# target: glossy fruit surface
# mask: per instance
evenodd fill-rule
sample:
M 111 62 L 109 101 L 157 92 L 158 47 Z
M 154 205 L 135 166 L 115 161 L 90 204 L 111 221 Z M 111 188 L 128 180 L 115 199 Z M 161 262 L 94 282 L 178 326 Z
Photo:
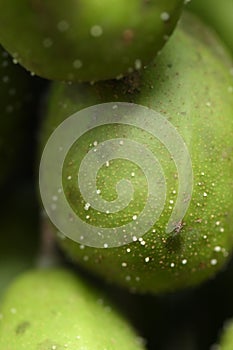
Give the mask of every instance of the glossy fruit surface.
M 139 339 L 127 323 L 107 300 L 103 293 L 98 292 L 91 286 L 86 285 L 83 280 L 79 278 L 69 271 L 63 269 L 53 268 L 55 269 L 33 270 L 21 276 L 12 284 L 7 293 L 1 308 L 1 312 L 3 316 L 0 322 L 0 347 L 6 350 L 61 350 L 67 348 L 71 350 L 96 350 L 107 349 L 116 350 L 120 349 L 125 350 L 142 350 L 143 348 Z
M 66 159 L 63 169 L 63 182 L 67 200 L 77 215 L 85 222 L 94 226 L 113 227 L 120 226 L 133 220 L 139 215 L 147 200 L 147 182 L 139 166 L 123 159 L 111 160 L 108 165 L 101 168 L 97 178 L 97 187 L 105 201 L 112 201 L 117 198 L 116 185 L 122 178 L 132 182 L 134 190 L 134 197 L 127 209 L 115 213 L 99 212 L 87 205 L 77 186 L 77 176 L 82 159 L 91 149 L 105 140 L 115 138 L 132 139 L 147 146 L 158 158 L 164 170 L 167 186 L 166 202 L 161 217 L 143 237 L 136 237 L 134 242 L 120 247 L 104 249 L 85 246 L 67 238 L 60 240 L 60 244 L 74 261 L 109 281 L 136 291 L 155 293 L 174 290 L 195 285 L 214 275 L 225 263 L 233 244 L 233 178 L 232 140 L 233 128 L 233 100 L 229 58 L 220 43 L 208 29 L 194 17 L 186 15 L 161 54 L 152 65 L 146 69 L 120 81 L 111 81 L 94 84 L 70 85 L 55 83 L 52 87 L 48 109 L 42 137 L 44 144 L 54 129 L 64 120 L 72 114 L 86 107 L 105 102 L 125 101 L 147 106 L 162 114 L 177 130 L 185 142 L 192 161 L 193 177 L 193 190 L 188 210 L 182 221 L 177 223 L 176 229 L 170 233 L 166 233 L 166 226 L 174 206 L 179 188 L 179 173 L 167 149 L 144 130 L 123 125 L 98 127 L 83 135 L 73 146 Z M 184 162 L 180 173 L 185 172 L 188 163 Z M 79 236 L 83 233 L 77 232 Z
M 97 1 L 73 0 L 65 2 L 35 0 L 25 1 L 14 0 L 10 2 L 0 1 L 0 40 L 5 48 L 26 68 L 38 75 L 51 80 L 88 81 L 105 80 L 127 74 L 133 70 L 139 69 L 150 62 L 165 43 L 175 26 L 181 12 L 183 0 L 127 0 Z M 17 39 L 20 32 L 20 40 Z
M 220 1 L 216 0 L 192 0 L 188 5 L 188 9 L 192 11 L 201 18 L 213 28 L 218 34 L 229 48 L 233 55 L 233 40 L 232 36 L 233 30 L 233 0 L 224 0 Z

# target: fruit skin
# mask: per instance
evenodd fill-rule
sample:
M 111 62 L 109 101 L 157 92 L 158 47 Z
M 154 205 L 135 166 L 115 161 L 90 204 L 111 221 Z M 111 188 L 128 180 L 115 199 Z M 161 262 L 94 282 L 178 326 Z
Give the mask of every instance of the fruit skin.
M 29 73 L 25 71 L 22 67 L 13 63 L 12 58 L 7 52 L 0 47 L 0 109 L 1 113 L 0 130 L 0 156 L 1 162 L 0 185 L 3 185 L 6 181 L 7 177 L 14 168 L 16 163 L 19 164 L 19 154 L 23 147 L 22 146 L 26 138 L 25 136 L 28 125 L 29 115 L 31 118 L 31 107 L 34 101 L 33 92 L 35 92 L 34 84 L 37 79 L 33 80 Z
M 143 236 L 143 242 L 137 241 L 121 247 L 105 249 L 82 246 L 68 238 L 64 239 L 58 238 L 59 243 L 71 259 L 94 273 L 99 275 L 108 281 L 138 292 L 162 293 L 196 285 L 216 274 L 225 262 L 233 244 L 233 184 L 232 175 L 233 169 L 232 148 L 233 118 L 232 78 L 229 71 L 230 60 L 220 42 L 214 37 L 213 33 L 196 18 L 186 14 L 170 40 L 152 65 L 146 69 L 120 81 L 111 81 L 94 84 L 70 85 L 54 83 L 51 90 L 47 116 L 42 133 L 42 144 L 45 144 L 50 134 L 61 122 L 72 114 L 86 107 L 104 102 L 125 101 L 147 106 L 163 114 L 176 128 L 185 141 L 192 159 L 194 178 L 192 199 L 188 211 L 183 220 L 183 226 L 179 232 L 165 233 L 166 224 L 171 214 L 169 199 L 175 199 L 173 192 L 179 186 L 174 179 L 176 175 L 176 168 L 172 166 L 169 155 L 165 154 L 161 145 L 153 142 L 145 132 L 128 129 L 121 127 L 115 131 L 114 127 L 107 128 L 103 127 L 84 136 L 67 158 L 67 165 L 71 161 L 75 166 L 63 167 L 63 182 L 67 199 L 75 212 L 85 220 L 86 214 L 84 208 L 85 202 L 82 198 L 76 184 L 79 163 L 96 139 L 99 143 L 107 138 L 123 137 L 135 138 L 153 150 L 162 163 L 167 181 L 167 198 L 164 211 L 154 227 L 157 232 L 150 231 Z M 143 177 L 139 175 L 134 178 L 134 186 L 137 191 L 134 207 L 128 210 L 125 219 L 122 214 L 117 217 L 96 214 L 90 207 L 88 222 L 96 226 L 100 225 L 117 226 L 122 225 L 123 219 L 131 221 L 137 207 L 142 206 L 145 200 L 140 193 L 144 191 Z M 115 193 L 113 189 L 120 178 L 124 178 L 131 174 L 132 168 L 123 162 L 100 170 L 100 189 L 106 200 L 111 200 Z M 74 176 L 72 181 L 65 180 L 68 175 Z
M 233 0 L 225 0 L 221 1 L 215 0 L 204 0 L 206 1 L 198 0 L 193 0 L 188 4 L 187 8 L 194 13 L 199 16 L 214 29 L 230 49 L 233 55 L 233 41 L 232 37 L 233 29 Z
M 3 46 L 27 69 L 42 77 L 53 80 L 84 81 L 93 81 L 114 78 L 133 70 L 138 69 L 151 61 L 164 44 L 173 30 L 180 15 L 184 0 L 159 0 L 141 1 L 130 0 L 126 2 L 122 0 L 100 1 L 71 0 L 68 4 L 51 0 L 45 2 L 40 0 L 14 0 L 9 3 L 4 1 L 0 1 L 0 40 Z M 21 40 L 17 40 L 19 31 Z
M 142 350 L 144 348 L 137 336 L 129 325 L 108 301 L 103 293 L 97 291 L 90 285 L 86 284 L 83 280 L 67 270 L 59 268 L 51 268 L 49 269 L 33 270 L 19 277 L 9 288 L 3 303 L 1 310 L 3 316 L 0 322 L 0 346 L 6 350 L 38 350 L 65 349 L 76 350 L 89 349 L 96 350 L 107 349 L 116 350 L 120 349 L 125 350 Z
M 0 298 L 1 298 L 10 282 L 19 274 L 35 265 L 39 242 L 39 233 L 38 235 L 39 220 L 35 196 L 35 195 L 30 188 L 24 187 L 17 190 L 6 198 L 4 198 L 1 206 L 0 231 Z
M 219 344 L 219 348 L 222 350 L 232 350 L 233 346 L 233 324 L 232 320 L 229 320 L 225 325 L 221 336 Z

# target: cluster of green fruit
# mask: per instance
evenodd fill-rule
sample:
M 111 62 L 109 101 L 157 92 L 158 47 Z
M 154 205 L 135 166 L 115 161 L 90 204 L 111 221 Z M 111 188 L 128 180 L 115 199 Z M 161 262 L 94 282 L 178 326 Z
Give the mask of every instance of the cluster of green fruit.
M 152 349 L 165 350 L 204 350 L 213 342 L 220 342 L 216 349 L 229 350 L 233 348 L 233 322 L 218 340 L 223 321 L 233 316 L 231 297 L 227 298 L 226 289 L 233 291 L 233 269 L 229 263 L 233 249 L 233 0 L 216 1 L 148 0 L 129 0 L 123 4 L 119 1 L 72 0 L 66 4 L 48 0 L 0 1 L 0 75 L 0 104 L 1 108 L 0 151 L 2 166 L 0 181 L 4 203 L 1 207 L 0 269 L 0 349 L 11 350 L 122 350 Z M 77 184 L 78 173 L 82 160 L 89 151 L 106 140 L 129 139 L 141 144 L 157 157 L 164 170 L 167 191 L 163 210 L 159 218 L 144 235 L 134 236 L 132 242 L 114 247 L 93 247 L 77 242 L 53 225 L 47 214 L 37 215 L 42 206 L 36 192 L 38 177 L 31 168 L 38 169 L 38 160 L 50 136 L 71 115 L 86 108 L 110 102 L 121 102 L 148 107 L 164 116 L 165 120 L 173 125 L 184 141 L 192 162 L 193 188 L 189 198 L 183 193 L 183 201 L 190 201 L 187 211 L 171 233 L 166 228 L 180 190 L 180 176 L 187 173 L 187 160 L 182 159 L 178 168 L 167 148 L 147 131 L 121 123 L 93 128 L 74 143 L 65 158 L 62 173 L 63 190 L 70 207 L 88 225 L 107 228 L 123 226 L 138 218 L 146 203 L 148 189 L 144 171 L 127 159 L 112 159 L 102 166 L 97 175 L 98 196 L 110 203 L 118 198 L 117 186 L 123 178 L 134 186 L 134 194 L 128 206 L 116 212 L 101 212 L 87 203 Z M 226 299 L 228 313 L 222 313 L 219 321 L 210 332 L 197 331 L 208 340 L 199 340 L 192 328 L 195 319 L 178 310 L 182 303 L 190 310 L 189 302 L 199 308 L 201 297 L 209 302 L 211 309 L 207 309 L 214 317 L 214 302 Z M 177 315 L 164 322 L 164 313 L 168 311 L 171 304 Z M 212 299 L 202 295 L 219 291 L 219 282 L 223 287 L 220 296 Z M 55 210 L 60 191 L 51 198 L 51 207 Z M 210 322 L 200 311 L 197 322 L 203 327 L 202 318 Z M 133 326 L 142 334 L 147 343 L 138 335 Z M 31 160 L 36 153 L 36 162 Z

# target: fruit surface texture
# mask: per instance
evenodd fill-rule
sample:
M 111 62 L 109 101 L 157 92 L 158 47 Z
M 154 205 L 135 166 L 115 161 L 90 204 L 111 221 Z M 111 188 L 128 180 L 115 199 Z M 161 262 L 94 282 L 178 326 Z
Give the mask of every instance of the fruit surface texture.
M 93 286 L 88 286 L 79 278 L 69 271 L 62 269 L 54 268 L 46 270 L 33 270 L 19 277 L 11 286 L 8 291 L 1 308 L 1 312 L 3 316 L 0 322 L 0 346 L 6 350 L 48 350 L 55 349 L 60 350 L 64 349 L 79 350 L 85 349 L 90 350 L 96 350 L 107 349 L 116 350 L 120 349 L 127 350 L 141 350 L 144 348 L 141 344 L 137 336 L 126 322 L 100 292 L 96 292 Z
M 133 140 L 145 146 L 159 159 L 165 174 L 167 188 L 164 209 L 159 219 L 143 237 L 135 237 L 134 241 L 126 245 L 107 249 L 84 246 L 66 237 L 59 239 L 61 246 L 74 261 L 109 281 L 136 291 L 156 293 L 174 290 L 195 285 L 214 275 L 224 264 L 232 248 L 233 202 L 233 161 L 232 157 L 233 113 L 232 78 L 230 72 L 230 60 L 221 44 L 207 28 L 194 17 L 185 14 L 180 24 L 162 52 L 153 63 L 145 69 L 119 81 L 100 82 L 93 85 L 86 84 L 72 85 L 56 83 L 51 88 L 47 117 L 43 127 L 42 143 L 44 144 L 55 128 L 68 117 L 79 110 L 97 104 L 109 102 L 128 102 L 146 106 L 162 114 L 176 129 L 185 142 L 192 162 L 193 178 L 193 186 L 190 203 L 185 216 L 172 232 L 166 234 L 166 226 L 174 206 L 179 188 L 179 180 L 181 173 L 185 171 L 187 165 L 184 161 L 180 174 L 167 148 L 144 130 L 123 125 L 107 125 L 96 128 L 85 134 L 73 145 L 66 158 L 63 169 L 63 182 L 67 200 L 74 211 L 84 221 L 94 226 L 115 227 L 136 220 L 146 203 L 148 187 L 147 179 L 138 165 L 124 159 L 116 159 L 100 169 L 96 181 L 101 197 L 110 202 L 117 198 L 116 184 L 123 178 L 131 182 L 134 189 L 134 197 L 126 209 L 115 213 L 99 212 L 88 206 L 83 198 L 77 185 L 77 176 L 82 159 L 86 153 L 106 139 L 120 138 Z
M 215 0 L 207 0 L 203 1 L 199 0 L 192 0 L 188 6 L 188 9 L 192 11 L 206 22 L 210 26 L 215 30 L 229 48 L 233 55 L 233 39 L 232 35 L 233 29 L 233 0 L 225 0 L 221 1 Z
M 122 0 L 100 1 L 70 0 L 69 4 L 53 0 L 45 1 L 39 0 L 21 1 L 15 0 L 10 2 L 0 1 L 1 22 L 0 31 L 0 40 L 5 48 L 24 66 L 29 70 L 42 77 L 53 80 L 84 81 L 92 81 L 110 79 L 127 74 L 142 67 L 150 62 L 168 39 L 176 24 L 181 12 L 183 0 L 130 0 L 126 2 Z M 19 31 L 22 40 L 17 40 Z

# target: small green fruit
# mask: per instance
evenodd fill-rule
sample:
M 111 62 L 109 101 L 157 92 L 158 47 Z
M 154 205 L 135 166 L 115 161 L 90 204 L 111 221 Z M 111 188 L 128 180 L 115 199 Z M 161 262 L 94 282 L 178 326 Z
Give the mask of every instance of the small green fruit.
M 134 70 L 139 69 L 150 62 L 165 43 L 175 26 L 180 15 L 184 0 L 127 0 L 96 1 L 74 0 L 68 2 L 46 1 L 36 0 L 38 1 L 14 0 L 10 2 L 0 1 L 0 40 L 5 48 L 27 69 L 42 77 L 53 80 L 84 81 L 90 81 L 103 80 L 125 75 Z M 17 39 L 20 32 L 20 40 Z
M 34 270 L 21 276 L 12 284 L 7 293 L 1 309 L 2 317 L 0 321 L 0 348 L 7 350 L 60 350 L 68 348 L 70 350 L 82 350 L 86 349 L 97 350 L 109 349 L 114 350 L 141 350 L 144 348 L 140 340 L 132 330 L 130 326 L 106 299 L 103 294 L 94 290 L 92 286 L 88 286 L 79 278 L 70 272 L 62 269 Z
M 47 118 L 45 122 L 42 139 L 44 144 L 54 129 L 70 115 L 86 107 L 107 102 L 124 101 L 146 106 L 160 113 L 174 126 L 185 142 L 191 158 L 193 173 L 193 194 L 184 192 L 183 204 L 191 197 L 191 202 L 182 221 L 177 220 L 174 232 L 166 232 L 166 227 L 177 199 L 180 184 L 178 179 L 188 168 L 185 160 L 179 172 L 170 151 L 157 139 L 145 130 L 128 125 L 120 124 L 99 126 L 82 135 L 73 145 L 67 154 L 63 167 L 63 189 L 70 207 L 88 225 L 114 228 L 135 221 L 146 205 L 148 186 L 147 179 L 139 165 L 122 158 L 110 160 L 108 166 L 103 165 L 97 174 L 96 185 L 101 197 L 108 202 L 116 200 L 118 195 L 115 185 L 123 178 L 132 183 L 134 191 L 133 197 L 128 206 L 114 213 L 101 212 L 88 205 L 77 184 L 80 165 L 87 153 L 106 140 L 120 138 L 133 140 L 147 147 L 158 159 L 164 171 L 167 187 L 165 204 L 161 216 L 150 230 L 140 238 L 136 236 L 133 242 L 123 246 L 108 248 L 104 244 L 97 248 L 81 245 L 68 238 L 59 239 L 59 243 L 74 261 L 109 281 L 137 291 L 155 293 L 169 291 L 196 285 L 212 276 L 224 265 L 233 245 L 233 141 L 233 98 L 229 59 L 226 52 L 213 33 L 194 17 L 186 14 L 170 40 L 152 65 L 145 69 L 119 81 L 109 81 L 95 84 L 91 86 L 87 84 L 73 85 L 54 83 L 50 95 Z M 63 136 L 59 137 L 59 146 L 64 149 Z M 49 163 L 46 172 L 47 174 L 52 167 Z M 83 233 L 77 231 L 77 237 L 81 237 Z M 73 218 L 66 216 L 63 221 Z M 155 170 L 154 174 L 155 182 L 157 174 Z M 129 150 L 125 147 L 125 155 Z M 52 158 L 56 159 L 57 152 Z
M 221 1 L 215 0 L 192 0 L 187 8 L 192 11 L 201 18 L 213 28 L 219 35 L 231 51 L 233 55 L 233 40 L 232 36 L 233 30 L 233 0 L 225 0 Z

